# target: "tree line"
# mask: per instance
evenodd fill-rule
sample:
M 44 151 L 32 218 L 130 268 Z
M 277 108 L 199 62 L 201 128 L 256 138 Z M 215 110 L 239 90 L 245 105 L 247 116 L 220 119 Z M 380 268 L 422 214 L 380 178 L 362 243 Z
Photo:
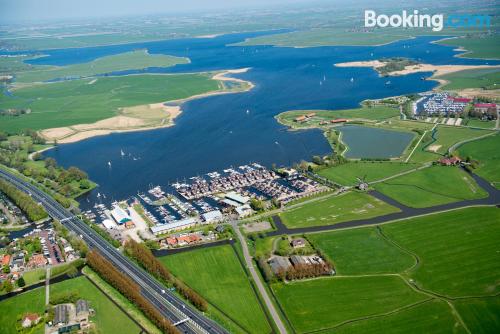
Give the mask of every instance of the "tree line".
M 195 307 L 204 312 L 207 310 L 207 301 L 192 289 L 171 274 L 168 270 L 153 254 L 149 248 L 131 239 L 126 242 L 124 249 L 127 255 L 136 261 L 146 270 L 157 279 L 168 285 L 174 286 L 181 295 L 192 303 Z
M 13 185 L 4 180 L 0 179 L 0 191 L 4 193 L 27 215 L 30 220 L 35 221 L 46 218 L 48 215 L 43 206 L 33 200 L 30 196 L 23 192 L 19 190 Z
M 97 251 L 92 250 L 87 255 L 87 264 L 111 285 L 115 288 L 140 309 L 163 333 L 174 334 L 180 333 L 172 324 L 169 320 L 162 316 L 160 312 L 149 303 L 140 293 L 141 287 L 138 285 L 125 275 L 119 271 Z

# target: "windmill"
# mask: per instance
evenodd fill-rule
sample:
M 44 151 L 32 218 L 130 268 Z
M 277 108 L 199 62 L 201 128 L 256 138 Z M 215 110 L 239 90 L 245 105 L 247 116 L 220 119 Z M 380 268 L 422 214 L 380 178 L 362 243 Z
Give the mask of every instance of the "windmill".
M 369 186 L 367 182 L 366 181 L 366 176 L 368 175 L 364 175 L 362 178 L 358 177 L 355 178 L 359 181 L 358 182 L 357 188 L 360 190 L 365 191 L 367 190 Z

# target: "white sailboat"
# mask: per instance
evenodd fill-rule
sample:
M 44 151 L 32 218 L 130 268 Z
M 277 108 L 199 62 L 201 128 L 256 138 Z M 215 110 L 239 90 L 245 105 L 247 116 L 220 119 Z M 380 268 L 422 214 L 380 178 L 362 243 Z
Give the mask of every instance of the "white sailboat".
M 121 152 L 120 152 L 122 157 L 126 155 L 125 154 L 123 150 L 121 148 Z
M 250 110 L 248 108 L 246 111 L 246 114 L 249 114 L 250 112 Z
M 352 76 L 350 80 L 351 83 L 354 82 L 354 78 Z
M 108 161 L 108 166 L 111 167 L 111 163 L 112 162 Z

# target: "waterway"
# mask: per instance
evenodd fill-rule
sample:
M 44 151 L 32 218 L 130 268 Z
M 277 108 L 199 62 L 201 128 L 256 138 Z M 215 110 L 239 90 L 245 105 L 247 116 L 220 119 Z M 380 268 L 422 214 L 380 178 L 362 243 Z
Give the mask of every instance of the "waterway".
M 375 59 L 397 56 L 408 57 L 432 64 L 484 64 L 489 62 L 454 57 L 457 53 L 453 48 L 432 43 L 437 37 L 421 37 L 377 47 L 342 47 L 286 48 L 266 46 L 239 47 L 230 45 L 261 33 L 246 33 L 207 38 L 188 39 L 75 49 L 51 50 L 44 52 L 47 56 L 29 61 L 34 64 L 62 65 L 85 62 L 104 56 L 142 48 L 153 54 L 165 54 L 189 57 L 192 62 L 168 68 L 150 68 L 139 72 L 164 72 L 175 73 L 205 71 L 251 67 L 251 71 L 233 76 L 254 82 L 256 86 L 249 92 L 214 96 L 191 101 L 183 105 L 184 112 L 177 118 L 175 127 L 142 132 L 114 134 L 60 146 L 43 154 L 55 158 L 62 166 L 76 165 L 85 171 L 101 186 L 81 200 L 83 208 L 95 204 L 97 191 L 106 195 L 106 202 L 131 196 L 151 185 L 163 185 L 197 175 L 251 162 L 258 162 L 268 166 L 272 164 L 287 165 L 317 155 L 329 153 L 330 147 L 319 130 L 289 132 L 273 118 L 277 113 L 293 109 L 339 109 L 356 107 L 363 100 L 426 91 L 436 86 L 437 82 L 421 80 L 422 73 L 391 78 L 391 84 L 386 85 L 387 79 L 380 77 L 370 68 L 336 68 L 332 64 L 340 62 Z M 391 154 L 399 150 L 400 138 L 391 137 L 386 145 L 395 147 Z M 351 154 L 369 154 L 374 145 L 365 145 L 366 151 L 351 147 Z M 140 71 L 128 71 L 117 74 L 122 75 Z M 126 156 L 120 155 L 122 149 Z

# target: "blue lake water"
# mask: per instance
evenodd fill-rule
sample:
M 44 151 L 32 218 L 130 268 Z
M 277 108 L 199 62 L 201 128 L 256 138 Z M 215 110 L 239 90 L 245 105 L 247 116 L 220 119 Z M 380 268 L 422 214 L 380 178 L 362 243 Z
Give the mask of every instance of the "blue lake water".
M 342 134 L 342 140 L 348 147 L 348 151 L 344 154 L 348 158 L 395 158 L 401 156 L 405 149 L 410 143 L 414 137 L 413 133 L 361 126 L 351 125 L 347 125 L 337 128 Z
M 489 62 L 454 57 L 457 53 L 452 48 L 431 43 L 437 37 L 423 37 L 376 47 L 342 47 L 286 48 L 266 46 L 242 47 L 229 45 L 263 33 L 246 33 L 225 35 L 210 39 L 187 39 L 76 49 L 50 50 L 43 52 L 48 55 L 29 62 L 35 64 L 63 65 L 90 61 L 96 58 L 142 48 L 153 54 L 165 54 L 190 57 L 192 63 L 166 68 L 151 68 L 141 72 L 161 72 L 176 73 L 252 67 L 250 71 L 234 76 L 254 82 L 256 87 L 249 92 L 216 96 L 191 101 L 183 105 L 184 112 L 176 119 L 174 127 L 150 131 L 115 134 L 93 138 L 77 143 L 62 145 L 44 154 L 56 159 L 63 166 L 75 165 L 86 171 L 93 180 L 100 184 L 100 188 L 89 195 L 89 202 L 93 204 L 97 191 L 107 195 L 107 201 L 126 198 L 148 188 L 150 184 L 166 185 L 177 180 L 251 162 L 259 162 L 266 165 L 285 165 L 329 152 L 330 148 L 320 131 L 288 131 L 273 118 L 277 113 L 292 109 L 339 109 L 356 107 L 362 100 L 426 91 L 436 86 L 436 82 L 420 80 L 422 73 L 391 78 L 391 85 L 386 85 L 387 78 L 379 78 L 376 72 L 368 68 L 335 68 L 333 63 L 397 56 L 408 57 L 432 64 L 484 64 Z M 125 157 L 120 157 L 120 149 L 126 153 Z M 84 208 L 87 204 L 86 198 L 81 200 Z M 113 165 L 109 169 L 108 160 Z

